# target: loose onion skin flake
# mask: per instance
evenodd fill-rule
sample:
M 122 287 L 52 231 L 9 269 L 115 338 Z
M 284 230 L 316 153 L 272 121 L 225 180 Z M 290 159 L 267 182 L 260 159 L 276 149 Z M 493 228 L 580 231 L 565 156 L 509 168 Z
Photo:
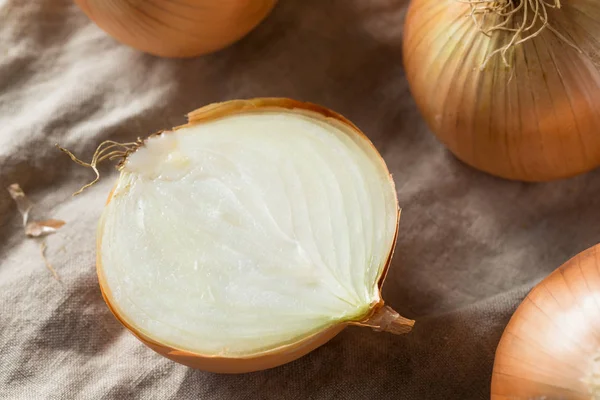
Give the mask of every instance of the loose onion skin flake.
M 97 270 L 103 297 L 114 315 L 136 336 L 155 351 L 179 363 L 211 372 L 240 373 L 275 367 L 301 357 L 334 337 L 349 324 L 395 333 L 407 333 L 414 324 L 384 305 L 380 292 L 393 253 L 400 214 L 394 184 L 385 163 L 370 141 L 348 119 L 319 106 L 287 99 L 265 98 L 212 104 L 188 114 L 189 124 L 153 135 L 131 150 L 120 164 L 120 176 L 110 196 L 98 227 Z
M 505 330 L 496 351 L 491 388 L 491 400 L 518 399 L 550 399 L 589 400 L 600 398 L 600 288 L 600 245 L 596 245 L 572 258 L 538 284 L 527 296 L 515 312 Z
M 157 56 L 179 58 L 193 57 L 222 49 L 240 39 L 248 33 L 264 19 L 276 4 L 276 0 L 179 0 L 175 1 L 153 0 L 74 0 L 84 13 L 102 29 L 117 40 L 134 48 Z
M 403 54 L 407 80 L 418 107 L 431 130 L 455 156 L 472 167 L 503 178 L 524 181 L 546 181 L 573 176 L 600 167 L 600 57 L 600 8 L 597 0 L 412 0 L 406 18 L 404 31 Z

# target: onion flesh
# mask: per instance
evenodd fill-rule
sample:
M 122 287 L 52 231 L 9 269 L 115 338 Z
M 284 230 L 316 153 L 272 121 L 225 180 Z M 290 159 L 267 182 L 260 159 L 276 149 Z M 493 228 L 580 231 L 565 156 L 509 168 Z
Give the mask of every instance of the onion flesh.
M 117 183 L 101 218 L 98 237 L 98 272 L 104 296 L 116 315 L 139 336 L 173 349 L 210 357 L 249 357 L 298 342 L 337 325 L 365 321 L 373 314 L 374 306 L 382 304 L 380 288 L 395 241 L 398 213 L 394 184 L 382 160 L 370 142 L 344 123 L 305 110 L 269 109 L 238 113 L 189 125 L 151 137 L 125 160 Z

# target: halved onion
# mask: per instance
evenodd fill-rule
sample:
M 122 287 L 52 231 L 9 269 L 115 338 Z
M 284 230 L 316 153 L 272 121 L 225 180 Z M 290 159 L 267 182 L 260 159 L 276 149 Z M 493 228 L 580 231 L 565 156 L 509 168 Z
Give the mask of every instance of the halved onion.
M 214 104 L 190 113 L 188 124 L 149 137 L 120 164 L 121 173 L 99 223 L 97 250 L 97 270 L 103 296 L 115 316 L 142 341 L 159 353 L 185 365 L 211 371 L 234 373 L 266 369 L 294 360 L 328 341 L 348 325 L 362 325 L 399 334 L 409 331 L 413 323 L 383 305 L 380 290 L 393 253 L 399 218 L 395 186 L 384 162 L 370 141 L 347 119 L 322 107 L 286 99 L 257 99 Z

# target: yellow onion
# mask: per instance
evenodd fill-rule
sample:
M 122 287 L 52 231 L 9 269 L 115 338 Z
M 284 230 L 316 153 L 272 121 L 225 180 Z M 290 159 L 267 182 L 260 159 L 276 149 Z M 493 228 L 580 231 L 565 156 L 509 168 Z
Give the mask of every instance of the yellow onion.
M 493 1 L 463 0 L 412 0 L 406 19 L 404 39 L 404 55 L 406 74 L 417 105 L 431 129 L 444 144 L 462 161 L 483 171 L 505 178 L 528 181 L 543 181 L 567 177 L 590 170 L 600 165 L 600 75 L 598 64 L 600 49 L 600 8 L 596 0 L 501 0 Z
M 151 54 L 167 57 L 191 57 L 216 51 L 229 45 L 243 37 L 265 18 L 275 4 L 277 0 L 179 0 L 175 1 L 153 0 L 75 0 L 89 18 L 110 35 L 121 42 L 135 48 Z
M 107 150 L 126 146 L 118 180 L 109 197 L 98 228 L 97 271 L 104 299 L 118 320 L 151 349 L 173 360 L 189 366 L 215 372 L 236 373 L 260 370 L 289 362 L 324 344 L 348 325 L 365 326 L 393 333 L 406 333 L 414 322 L 401 317 L 383 302 L 380 291 L 391 260 L 397 234 L 399 211 L 394 183 L 381 156 L 363 133 L 347 119 L 323 107 L 286 99 L 266 98 L 234 101 L 210 105 L 188 114 L 189 123 L 157 134 L 130 146 L 112 143 L 95 154 L 93 163 L 119 154 Z
M 491 390 L 492 400 L 511 399 L 561 399 L 578 400 L 600 398 L 600 294 L 600 245 L 596 245 L 572 258 L 537 285 L 528 295 L 516 311 L 507 326 L 496 351 Z

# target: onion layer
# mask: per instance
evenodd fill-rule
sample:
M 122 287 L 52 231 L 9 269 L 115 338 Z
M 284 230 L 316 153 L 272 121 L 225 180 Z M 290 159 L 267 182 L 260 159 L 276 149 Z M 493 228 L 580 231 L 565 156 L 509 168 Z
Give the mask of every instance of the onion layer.
M 326 342 L 348 325 L 362 325 L 401 334 L 408 331 L 413 324 L 384 305 L 379 292 L 393 253 L 399 217 L 395 186 L 382 158 L 364 135 L 346 119 L 322 107 L 283 99 L 257 99 L 212 105 L 190 113 L 188 124 L 149 137 L 120 163 L 121 174 L 104 210 L 98 231 L 97 266 L 100 285 L 107 304 L 120 321 L 152 349 L 182 364 L 217 372 L 244 372 L 272 367 L 293 360 Z
M 193 0 L 165 1 L 151 0 L 145 1 L 123 0 L 75 0 L 89 18 L 110 35 L 121 42 L 135 48 L 154 55 L 168 57 L 192 57 L 218 50 L 240 39 L 261 22 L 274 6 L 277 0 Z
M 543 181 L 566 177 L 590 170 L 600 165 L 600 75 L 598 60 L 600 52 L 600 8 L 596 0 L 530 0 L 526 1 L 504 0 L 490 2 L 470 0 L 412 0 L 406 19 L 404 38 L 404 58 L 407 77 L 416 102 L 432 131 L 459 159 L 476 168 L 504 178 L 528 181 Z M 520 34 L 514 31 L 524 29 Z

